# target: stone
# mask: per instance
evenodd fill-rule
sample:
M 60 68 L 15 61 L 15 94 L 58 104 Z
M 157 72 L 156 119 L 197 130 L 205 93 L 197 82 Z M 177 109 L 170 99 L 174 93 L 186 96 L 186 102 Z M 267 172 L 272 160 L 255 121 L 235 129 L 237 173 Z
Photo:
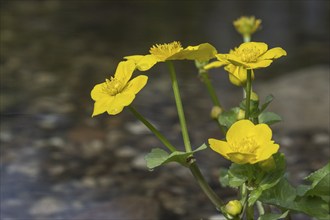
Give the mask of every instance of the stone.
M 131 195 L 126 196 L 122 196 L 118 198 L 113 199 L 109 202 L 95 206 L 81 213 L 76 217 L 72 219 L 106 219 L 123 220 L 134 219 L 139 220 L 137 219 L 150 220 L 156 220 L 160 219 L 161 213 L 161 209 L 158 201 L 151 198 L 141 196 Z
M 312 130 L 317 129 L 329 131 L 330 94 L 329 77 L 329 66 L 314 66 L 312 67 L 303 69 L 292 72 L 266 82 L 259 82 L 257 79 L 254 84 L 254 89 L 259 95 L 261 102 L 268 94 L 273 94 L 275 98 L 269 107 L 269 110 L 278 114 L 283 118 L 283 122 L 276 125 L 276 128 L 280 128 L 281 131 L 291 131 Z
M 61 201 L 55 198 L 51 197 L 46 197 L 42 198 L 33 204 L 29 211 L 29 212 L 31 215 L 42 216 L 49 215 L 64 211 L 66 209 L 66 205 Z

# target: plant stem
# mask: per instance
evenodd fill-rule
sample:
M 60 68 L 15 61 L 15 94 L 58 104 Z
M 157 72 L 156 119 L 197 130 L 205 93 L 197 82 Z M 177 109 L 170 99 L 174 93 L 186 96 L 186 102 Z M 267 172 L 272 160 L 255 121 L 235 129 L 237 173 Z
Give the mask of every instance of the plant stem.
M 254 220 L 254 206 L 252 205 L 253 206 L 248 206 L 247 209 L 246 214 L 247 220 Z
M 188 132 L 185 118 L 183 108 L 177 79 L 173 63 L 170 61 L 166 61 L 167 64 L 170 72 L 172 84 L 173 91 L 175 99 L 177 110 L 180 122 L 184 144 L 186 152 L 191 152 L 192 150 L 191 146 Z
M 257 201 L 256 204 L 258 209 L 259 215 L 264 215 L 265 213 L 265 211 L 263 205 L 260 201 Z
M 134 107 L 130 106 L 128 106 L 128 107 L 135 117 L 141 121 L 148 129 L 149 127 L 149 129 L 170 151 L 173 152 L 177 151 L 177 149 L 161 134 L 152 124 L 137 111 Z
M 217 96 L 214 88 L 211 83 L 208 73 L 207 74 L 206 70 L 201 69 L 200 68 L 199 73 L 202 78 L 202 82 L 203 81 L 207 89 L 213 103 L 213 105 L 221 107 L 220 101 L 219 100 Z
M 249 119 L 250 113 L 250 107 L 251 91 L 252 86 L 251 83 L 252 85 L 251 75 L 252 70 L 248 69 L 247 72 L 246 90 L 246 97 L 245 114 L 245 119 Z
M 251 40 L 251 36 L 249 35 L 244 35 L 243 37 L 243 41 L 246 42 L 250 42 Z
M 224 204 L 223 202 L 218 196 L 211 188 L 206 181 L 197 165 L 195 160 L 191 162 L 189 168 L 191 172 L 195 178 L 197 182 L 203 191 L 214 205 L 219 211 L 222 211 L 222 208 Z

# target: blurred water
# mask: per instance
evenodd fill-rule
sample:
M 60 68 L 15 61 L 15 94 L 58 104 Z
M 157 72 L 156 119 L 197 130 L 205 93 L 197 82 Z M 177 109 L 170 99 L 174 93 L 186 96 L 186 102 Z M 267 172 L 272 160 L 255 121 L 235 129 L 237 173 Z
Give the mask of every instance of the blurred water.
M 38 219 L 52 219 L 59 218 L 72 219 L 75 215 L 119 195 L 133 194 L 154 196 L 164 205 L 167 212 L 174 212 L 178 219 L 189 219 L 188 208 L 196 209 L 196 203 L 171 205 L 167 205 L 165 198 L 179 202 L 191 195 L 177 189 L 173 192 L 166 188 L 168 183 L 199 192 L 198 188 L 168 175 L 142 170 L 138 159 L 152 148 L 161 145 L 149 133 L 145 133 L 127 112 L 115 118 L 104 115 L 90 119 L 93 103 L 89 94 L 94 85 L 113 73 L 117 64 L 124 56 L 134 54 L 146 54 L 150 45 L 180 40 L 184 46 L 210 42 L 222 53 L 240 44 L 241 38 L 232 27 L 232 21 L 243 15 L 253 15 L 263 20 L 262 31 L 255 34 L 254 40 L 267 42 L 271 47 L 280 46 L 287 50 L 289 56 L 276 62 L 261 75 L 260 80 L 278 76 L 300 68 L 329 63 L 329 1 L 176 1 L 59 1 L 55 0 L 39 1 L 1 1 L 1 55 L 1 94 L 0 98 L 1 122 L 1 213 L 3 219 L 33 218 Z M 172 97 L 163 94 L 170 94 L 170 83 L 164 67 L 160 65 L 150 71 L 150 82 L 135 101 L 137 107 L 168 135 L 169 139 L 178 145 L 182 144 L 180 138 Z M 186 117 L 193 119 L 189 124 L 192 129 L 194 146 L 203 143 L 210 134 L 218 134 L 215 125 L 204 126 L 209 123 L 208 112 L 211 104 L 204 89 L 200 87 L 194 67 L 188 61 L 177 65 L 185 105 L 189 110 Z M 224 104 L 234 105 L 241 93 L 229 83 L 225 74 L 212 75 L 213 82 L 222 87 L 218 91 L 222 96 Z M 204 217 L 214 211 L 201 195 L 197 193 L 207 213 L 199 213 Z M 216 177 L 206 171 L 212 184 L 217 186 Z M 160 196 L 154 189 L 162 191 Z M 127 150 L 118 152 L 121 147 Z M 214 162 L 222 165 L 227 162 Z M 323 141 L 320 148 L 328 142 Z M 205 162 L 210 165 L 212 160 Z M 315 167 L 321 166 L 316 162 Z

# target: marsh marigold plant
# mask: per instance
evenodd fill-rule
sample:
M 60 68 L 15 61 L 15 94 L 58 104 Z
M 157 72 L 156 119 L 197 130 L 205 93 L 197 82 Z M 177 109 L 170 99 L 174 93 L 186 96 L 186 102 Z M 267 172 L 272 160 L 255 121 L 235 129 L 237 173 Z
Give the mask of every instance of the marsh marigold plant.
M 92 116 L 96 116 L 106 112 L 110 115 L 115 115 L 127 109 L 151 131 L 162 143 L 164 148 L 153 148 L 145 157 L 147 168 L 151 170 L 171 162 L 176 162 L 189 170 L 202 190 L 216 209 L 228 220 L 254 219 L 263 220 L 291 219 L 291 213 L 303 213 L 316 219 L 323 220 L 330 219 L 329 211 L 330 193 L 330 163 L 305 178 L 306 185 L 293 186 L 287 178 L 285 155 L 280 152 L 280 147 L 273 139 L 272 124 L 282 121 L 281 117 L 275 113 L 267 110 L 273 99 L 273 95 L 268 95 L 264 101 L 260 100 L 257 91 L 252 90 L 252 84 L 255 77 L 254 70 L 269 67 L 274 60 L 287 55 L 286 51 L 279 47 L 269 49 L 267 44 L 262 42 L 251 42 L 251 35 L 260 29 L 261 20 L 254 17 L 243 17 L 233 22 L 237 30 L 242 36 L 244 43 L 235 48 L 228 53 L 219 53 L 210 43 L 205 43 L 194 46 L 183 47 L 179 41 L 153 45 L 149 50 L 149 54 L 126 56 L 118 65 L 114 75 L 107 79 L 102 83 L 95 85 L 91 92 L 91 98 L 95 101 Z M 157 64 L 165 63 L 168 68 L 177 112 L 184 146 L 175 146 L 146 118 L 135 108 L 133 102 L 137 94 L 156 73 L 149 76 L 141 75 L 141 71 L 147 71 Z M 173 60 L 189 60 L 194 62 L 198 76 L 194 79 L 200 79 L 211 99 L 210 114 L 222 134 L 217 139 L 205 137 L 209 141 L 198 146 L 191 141 L 184 111 L 177 74 L 175 70 Z M 198 152 L 210 148 L 214 151 L 208 152 L 221 154 L 217 160 L 227 159 L 232 162 L 228 168 L 223 167 L 219 168 L 219 186 L 237 189 L 237 198 L 227 201 L 216 193 L 208 183 L 200 169 L 195 156 Z M 230 82 L 237 86 L 243 87 L 243 97 L 236 106 L 229 108 L 222 106 L 218 96 L 218 92 L 207 70 L 223 66 L 228 73 Z M 157 94 L 156 100 L 162 98 Z M 135 72 L 136 76 L 132 77 L 135 70 L 140 70 Z M 218 76 L 214 73 L 212 77 Z

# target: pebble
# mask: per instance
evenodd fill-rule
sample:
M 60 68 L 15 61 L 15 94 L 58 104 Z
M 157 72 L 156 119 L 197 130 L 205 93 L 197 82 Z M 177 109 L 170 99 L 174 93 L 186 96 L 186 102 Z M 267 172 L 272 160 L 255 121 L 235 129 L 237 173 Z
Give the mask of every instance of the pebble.
M 117 148 L 115 152 L 116 156 L 120 157 L 121 158 L 129 158 L 134 157 L 137 153 L 137 151 L 132 148 L 134 147 L 128 146 L 125 146 Z
M 318 144 L 329 144 L 329 132 L 328 134 L 324 133 L 318 133 L 314 135 L 313 135 L 312 139 L 313 143 Z
M 135 135 L 149 134 L 151 133 L 149 129 L 142 123 L 139 121 L 133 121 L 135 122 L 130 122 L 126 124 L 125 128 L 131 133 Z
M 3 129 L 0 133 L 0 140 L 1 142 L 5 142 L 5 143 L 9 142 L 13 140 L 13 136 L 12 133 L 8 132 L 10 131 L 5 131 Z
M 64 211 L 66 209 L 66 205 L 61 201 L 53 197 L 44 197 L 33 204 L 29 211 L 29 212 L 31 215 L 42 216 L 49 215 Z
M 223 215 L 217 214 L 215 215 L 213 215 L 208 218 L 208 220 L 226 220 L 226 219 Z
M 273 127 L 280 128 L 281 133 L 282 132 L 292 131 L 313 130 L 317 129 L 330 131 L 329 117 L 330 107 L 329 67 L 330 66 L 314 66 L 286 74 L 267 82 L 261 81 L 256 81 L 254 88 L 262 101 L 268 94 L 274 94 L 275 100 L 269 105 L 269 110 L 279 114 L 283 119 L 283 121 L 275 126 Z
M 141 170 L 148 170 L 147 165 L 145 159 L 145 155 L 137 155 L 139 156 L 135 157 L 131 163 L 131 166 L 136 169 Z
M 158 201 L 154 200 L 154 199 L 143 196 L 131 195 L 126 196 L 122 196 L 117 198 L 110 199 L 110 202 L 107 202 L 86 210 L 73 218 L 74 219 L 106 219 L 121 220 L 119 219 L 126 220 L 156 220 L 160 219 L 161 215 L 161 209 Z
M 10 164 L 7 169 L 7 172 L 10 174 L 16 173 L 23 174 L 30 177 L 37 177 L 40 171 L 40 167 L 38 163 L 36 162 L 30 162 L 26 163 L 18 163 Z

